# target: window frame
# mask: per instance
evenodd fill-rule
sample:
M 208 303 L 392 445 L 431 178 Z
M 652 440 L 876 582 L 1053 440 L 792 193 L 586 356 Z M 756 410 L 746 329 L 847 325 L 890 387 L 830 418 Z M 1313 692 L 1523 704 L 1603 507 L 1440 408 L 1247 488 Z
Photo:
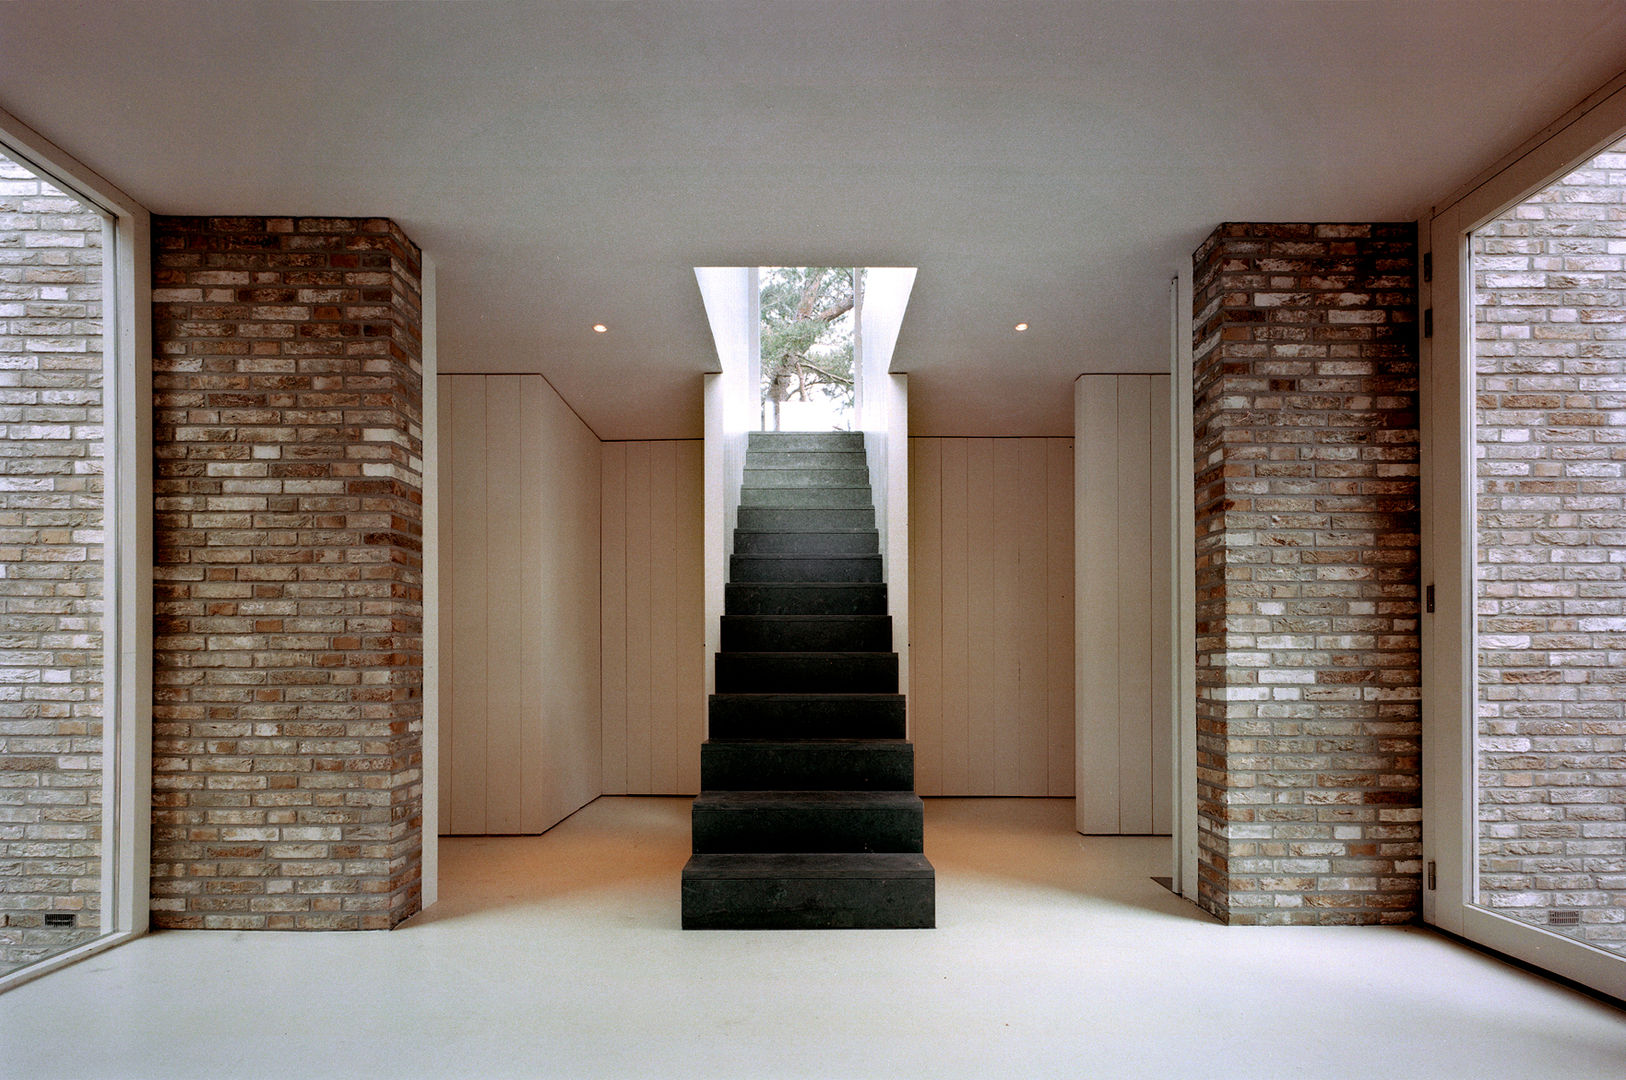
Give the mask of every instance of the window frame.
M 1423 725 L 1424 922 L 1616 998 L 1626 998 L 1626 960 L 1568 937 L 1490 911 L 1476 904 L 1477 786 L 1475 778 L 1477 659 L 1475 640 L 1476 556 L 1475 395 L 1471 233 L 1620 140 L 1626 129 L 1626 74 L 1622 74 L 1433 209 L 1420 224 L 1420 243 L 1433 265 L 1432 280 L 1421 283 L 1420 307 L 1432 315 L 1433 334 L 1422 339 L 1422 583 L 1435 594 L 1422 619 Z
M 0 108 L 0 146 L 18 162 L 103 214 L 103 369 L 104 509 L 102 925 L 98 938 L 0 977 L 0 993 L 144 934 L 150 922 L 152 675 L 152 545 L 151 268 L 149 212 L 129 195 L 8 112 Z

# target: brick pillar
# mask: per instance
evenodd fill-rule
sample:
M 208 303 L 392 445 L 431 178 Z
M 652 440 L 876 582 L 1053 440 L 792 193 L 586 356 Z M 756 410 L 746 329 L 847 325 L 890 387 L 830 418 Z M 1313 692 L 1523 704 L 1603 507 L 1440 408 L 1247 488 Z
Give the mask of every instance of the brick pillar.
M 1232 924 L 1350 924 L 1408 922 L 1418 911 L 1420 887 L 1417 391 L 1415 228 L 1414 224 L 1221 225 L 1194 255 L 1199 825 L 1199 904 Z
M 421 907 L 422 563 L 420 252 L 395 224 L 384 219 L 154 218 L 155 608 L 153 923 L 162 927 L 256 929 L 374 929 L 393 927 Z

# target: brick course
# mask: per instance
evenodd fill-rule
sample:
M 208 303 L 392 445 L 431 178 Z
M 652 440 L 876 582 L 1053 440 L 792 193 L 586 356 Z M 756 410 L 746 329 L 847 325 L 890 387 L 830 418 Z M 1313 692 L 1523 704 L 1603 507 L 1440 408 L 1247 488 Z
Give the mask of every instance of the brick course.
M 1479 902 L 1499 912 L 1619 953 L 1626 953 L 1626 606 L 1626 143 L 1622 143 L 1475 232 L 1473 240 L 1477 393 L 1478 654 Z
M 1197 543 L 1199 904 L 1232 924 L 1405 923 L 1418 912 L 1420 892 L 1417 390 L 1415 225 L 1381 224 L 1225 224 L 1194 253 L 1195 422 Z
M 102 793 L 102 441 L 101 216 L 13 161 L 0 155 L 0 432 L 0 765 L 0 974 L 93 939 L 100 933 Z M 47 913 L 71 920 L 67 926 L 46 925 Z
M 153 923 L 162 927 L 254 929 L 371 929 L 392 927 L 420 909 L 422 688 L 422 392 L 419 251 L 397 226 L 384 219 L 154 218 L 155 604 Z

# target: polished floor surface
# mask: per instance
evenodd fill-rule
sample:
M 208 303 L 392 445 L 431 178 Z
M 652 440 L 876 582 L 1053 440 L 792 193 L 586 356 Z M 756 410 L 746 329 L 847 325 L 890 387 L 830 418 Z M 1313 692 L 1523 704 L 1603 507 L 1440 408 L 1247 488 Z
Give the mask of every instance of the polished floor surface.
M 678 874 L 688 851 L 687 799 L 604 798 L 542 837 L 444 840 L 441 903 L 393 933 L 339 934 L 167 932 L 152 935 L 0 996 L 0 1077 L 81 1078 L 393 1077 L 1018 1078 L 1066 1077 L 1084 1080 L 1278 1078 L 1626 1078 L 1626 1014 L 1421 929 L 1222 928 L 1150 879 L 1167 871 L 1167 839 L 1083 838 L 1070 831 L 1071 800 L 928 800 L 926 853 L 938 869 L 938 929 L 913 931 L 680 932 Z

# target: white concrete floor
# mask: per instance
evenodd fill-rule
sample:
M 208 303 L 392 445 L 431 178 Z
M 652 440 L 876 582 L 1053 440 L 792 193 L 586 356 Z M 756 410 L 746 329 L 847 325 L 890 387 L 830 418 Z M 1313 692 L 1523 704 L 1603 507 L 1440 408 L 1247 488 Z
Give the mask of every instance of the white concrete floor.
M 687 799 L 603 798 L 542 837 L 450 840 L 442 844 L 442 903 L 393 933 L 338 934 L 167 932 L 152 935 L 0 996 L 0 1077 L 321 1077 L 799 1077 L 1135 1078 L 1609 1078 L 1626 1078 L 1626 1014 L 1421 929 L 1224 928 L 1149 880 L 1167 869 L 1166 839 L 1077 837 L 1068 800 L 928 800 L 927 852 L 939 871 L 936 931 L 680 932 L 678 876 L 689 842 Z

